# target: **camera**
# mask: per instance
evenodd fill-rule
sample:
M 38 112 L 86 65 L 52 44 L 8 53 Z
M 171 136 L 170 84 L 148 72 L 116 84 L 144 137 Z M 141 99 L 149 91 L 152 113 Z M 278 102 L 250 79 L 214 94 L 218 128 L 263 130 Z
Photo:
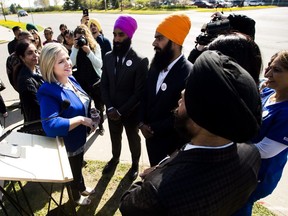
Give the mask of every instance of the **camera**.
M 196 43 L 202 45 L 206 45 L 213 41 L 219 34 L 222 34 L 229 31 L 230 29 L 230 21 L 227 19 L 221 20 L 221 18 L 219 17 L 215 17 L 208 23 L 203 25 L 201 29 L 201 31 L 202 33 L 196 37 Z
M 84 36 L 80 36 L 77 40 L 77 45 L 80 47 L 84 47 L 82 46 L 87 45 L 87 41 L 85 37 Z

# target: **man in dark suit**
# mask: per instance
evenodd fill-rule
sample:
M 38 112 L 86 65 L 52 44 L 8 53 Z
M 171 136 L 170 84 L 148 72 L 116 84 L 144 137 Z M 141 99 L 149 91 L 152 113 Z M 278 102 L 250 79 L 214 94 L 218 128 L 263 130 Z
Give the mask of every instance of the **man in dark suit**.
M 112 143 L 112 158 L 103 169 L 104 174 L 113 170 L 119 162 L 119 159 L 121 151 L 121 143 L 123 128 L 124 126 L 128 140 L 132 158 L 132 166 L 129 172 L 129 176 L 131 180 L 135 180 L 138 174 L 138 165 L 141 152 L 141 139 L 140 139 L 138 126 L 139 120 L 138 116 L 140 99 L 142 95 L 147 74 L 148 68 L 148 59 L 141 56 L 131 47 L 131 40 L 137 28 L 137 24 L 135 19 L 129 16 L 120 16 L 115 22 L 113 34 L 113 50 L 105 55 L 102 75 L 101 80 L 101 91 L 103 101 L 106 107 L 111 141 Z
M 261 161 L 259 152 L 255 146 L 243 143 L 256 135 L 259 131 L 261 120 L 261 107 L 258 89 L 252 77 L 231 58 L 216 51 L 205 51 L 195 62 L 187 83 L 186 88 L 182 93 L 182 97 L 179 101 L 179 106 L 175 114 L 177 118 L 176 126 L 186 137 L 190 137 L 190 141 L 168 159 L 157 166 L 150 168 L 140 175 L 144 181 L 134 183 L 121 199 L 120 210 L 123 216 L 157 216 L 171 215 L 176 216 L 206 215 L 221 216 L 230 216 L 244 204 L 257 185 L 257 177 Z
M 155 50 L 155 54 L 149 71 L 144 94 L 141 104 L 140 121 L 139 128 L 146 139 L 146 143 L 149 160 L 151 166 L 158 164 L 162 159 L 176 150 L 177 148 L 182 146 L 185 142 L 179 137 L 174 128 L 174 119 L 173 110 L 177 107 L 177 103 L 180 98 L 181 92 L 184 88 L 187 77 L 193 65 L 187 60 L 182 53 L 182 45 L 190 29 L 191 25 L 189 17 L 183 14 L 174 14 L 169 16 L 157 27 L 153 44 Z
M 15 37 L 13 40 L 8 43 L 8 52 L 10 56 L 13 52 L 15 52 L 17 44 L 19 41 L 19 35 L 22 31 L 21 27 L 17 26 L 14 26 L 12 29 L 13 32 Z

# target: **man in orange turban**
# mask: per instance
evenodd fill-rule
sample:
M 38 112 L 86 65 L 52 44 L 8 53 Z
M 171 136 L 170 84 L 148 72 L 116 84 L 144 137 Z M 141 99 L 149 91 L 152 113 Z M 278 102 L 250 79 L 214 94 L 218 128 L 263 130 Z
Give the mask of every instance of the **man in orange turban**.
M 191 25 L 189 17 L 184 14 L 172 14 L 165 18 L 158 26 L 155 33 L 155 39 L 152 45 L 154 46 L 155 54 L 150 67 L 143 99 L 142 104 L 141 117 L 139 127 L 142 133 L 146 139 L 146 143 L 149 160 L 151 166 L 158 164 L 161 160 L 172 153 L 178 148 L 185 144 L 186 140 L 181 139 L 174 127 L 174 116 L 172 111 L 177 107 L 181 92 L 184 89 L 186 80 L 192 68 L 192 64 L 185 58 L 182 52 L 182 45 L 190 29 Z
M 187 15 L 183 14 L 172 14 L 164 19 L 158 26 L 156 30 L 156 31 L 175 43 L 181 46 L 182 46 L 185 39 L 191 27 L 191 23 L 190 19 Z

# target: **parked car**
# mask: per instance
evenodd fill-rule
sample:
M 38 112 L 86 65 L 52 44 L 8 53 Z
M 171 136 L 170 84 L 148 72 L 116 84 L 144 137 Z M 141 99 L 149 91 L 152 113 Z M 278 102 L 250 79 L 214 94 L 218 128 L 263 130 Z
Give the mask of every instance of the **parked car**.
M 233 0 L 231 1 L 234 7 L 239 7 L 248 6 L 247 2 L 246 1 L 242 0 Z M 246 2 L 246 6 L 245 3 L 245 1 Z
M 24 16 L 28 16 L 28 15 L 27 11 L 23 10 L 20 10 L 17 12 L 18 16 L 23 17 Z
M 198 0 L 196 1 L 192 4 L 192 5 L 196 6 L 200 8 L 213 8 L 214 7 L 213 4 L 209 3 L 208 1 L 202 0 Z
M 217 0 L 214 6 L 216 8 L 229 8 L 233 6 L 233 3 L 228 1 L 220 0 L 218 2 Z
M 250 6 L 263 6 L 264 4 L 265 3 L 260 1 L 254 0 L 250 0 L 248 4 Z

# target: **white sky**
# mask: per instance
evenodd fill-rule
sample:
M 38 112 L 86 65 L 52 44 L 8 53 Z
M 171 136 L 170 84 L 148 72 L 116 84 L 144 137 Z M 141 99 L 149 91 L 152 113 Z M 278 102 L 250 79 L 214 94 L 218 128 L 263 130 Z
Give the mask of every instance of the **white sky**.
M 22 5 L 20 6 L 24 8 L 27 7 L 34 7 L 34 0 L 0 0 L 3 4 L 5 4 L 6 7 L 9 7 L 11 4 L 16 3 L 18 6 L 18 4 Z M 50 0 L 50 5 L 54 5 L 54 0 Z M 61 6 L 63 4 L 63 0 L 61 0 L 60 3 Z M 30 1 L 30 6 L 29 4 Z

